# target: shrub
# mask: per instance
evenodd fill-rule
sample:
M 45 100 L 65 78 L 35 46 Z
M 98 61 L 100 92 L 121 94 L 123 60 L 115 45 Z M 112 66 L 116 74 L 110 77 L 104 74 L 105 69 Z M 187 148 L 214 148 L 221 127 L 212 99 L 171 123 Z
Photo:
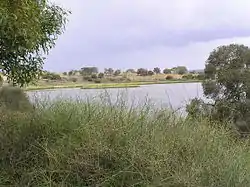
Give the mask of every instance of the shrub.
M 86 81 L 87 81 L 92 78 L 89 76 L 83 76 L 83 80 Z
M 178 119 L 167 111 L 156 112 L 145 108 L 134 108 L 129 110 L 122 104 L 111 106 L 104 103 L 86 103 L 82 101 L 73 102 L 69 101 L 58 101 L 49 107 L 39 107 L 36 112 L 24 115 L 14 112 L 1 115 L 0 136 L 1 143 L 0 182 L 2 186 L 135 186 L 170 186 L 174 187 L 195 186 L 203 187 L 214 186 L 234 186 L 241 187 L 250 185 L 250 166 L 248 141 L 236 141 L 226 128 L 216 128 L 205 120 L 188 120 Z
M 98 78 L 102 79 L 103 77 L 104 79 L 104 73 L 99 73 L 98 76 Z
M 5 109 L 13 110 L 24 111 L 31 110 L 33 107 L 29 100 L 28 96 L 26 94 L 21 88 L 8 86 L 3 86 L 5 87 L 0 88 L 0 107 L 7 108 Z
M 42 79 L 57 80 L 61 80 L 62 79 L 60 75 L 55 73 L 48 72 L 44 72 L 43 76 L 42 74 Z
M 97 79 L 98 78 L 96 74 L 92 74 L 91 77 L 93 79 Z
M 70 78 L 70 81 L 75 82 L 77 82 L 77 78 L 73 77 L 74 78 Z
M 93 80 L 94 79 L 90 78 L 86 81 L 92 82 Z
M 97 79 L 93 82 L 97 83 L 101 83 L 101 79 Z
M 173 76 L 171 75 L 167 75 L 166 77 L 166 81 L 167 80 L 173 79 Z
M 185 74 L 187 75 L 183 75 L 182 78 L 185 79 L 189 80 L 194 79 L 195 79 L 195 75 L 194 77 L 192 74 Z

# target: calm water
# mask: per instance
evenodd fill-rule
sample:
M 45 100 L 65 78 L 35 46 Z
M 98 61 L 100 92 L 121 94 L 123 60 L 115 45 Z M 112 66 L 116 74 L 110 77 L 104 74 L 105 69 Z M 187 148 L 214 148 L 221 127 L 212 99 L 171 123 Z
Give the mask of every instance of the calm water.
M 203 94 L 202 87 L 200 83 L 182 83 L 178 84 L 169 84 L 149 85 L 145 85 L 137 88 L 117 89 L 96 90 L 94 89 L 90 90 L 78 89 L 68 89 L 48 90 L 27 92 L 32 100 L 35 98 L 49 100 L 59 99 L 63 98 L 78 99 L 99 99 L 104 98 L 112 103 L 119 102 L 122 98 L 128 103 L 136 104 L 141 103 L 145 103 L 145 101 L 152 103 L 156 107 L 170 107 L 175 110 L 180 109 L 183 111 L 183 107 L 192 99 L 196 97 L 203 98 Z

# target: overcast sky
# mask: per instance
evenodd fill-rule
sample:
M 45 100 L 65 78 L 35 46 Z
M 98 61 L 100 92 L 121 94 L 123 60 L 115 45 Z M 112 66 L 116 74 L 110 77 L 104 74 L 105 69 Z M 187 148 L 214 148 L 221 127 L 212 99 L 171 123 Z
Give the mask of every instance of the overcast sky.
M 144 67 L 147 68 L 153 68 L 157 66 L 161 68 L 184 65 L 191 69 L 199 69 L 204 67 L 204 63 L 210 52 L 219 45 L 234 43 L 238 43 L 250 45 L 250 0 L 139 0 L 54 0 L 54 2 L 72 11 L 65 32 L 59 39 L 56 46 L 51 52 L 48 57 L 45 64 L 45 69 L 52 71 L 67 71 L 73 69 L 79 69 L 84 66 L 96 66 L 101 69 L 108 67 L 123 69 Z

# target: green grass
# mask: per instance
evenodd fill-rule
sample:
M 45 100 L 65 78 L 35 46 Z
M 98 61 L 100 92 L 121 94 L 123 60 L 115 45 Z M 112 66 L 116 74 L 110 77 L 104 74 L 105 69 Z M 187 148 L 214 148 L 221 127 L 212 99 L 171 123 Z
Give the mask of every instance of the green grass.
M 115 88 L 131 88 L 140 87 L 141 85 L 145 85 L 162 84 L 167 84 L 184 83 L 190 83 L 199 82 L 201 81 L 192 80 L 186 81 L 188 80 L 172 80 L 170 81 L 163 81 L 145 82 L 138 82 L 120 83 L 107 83 L 91 84 L 87 84 L 82 87 L 82 89 L 98 89 Z
M 42 90 L 56 89 L 73 88 L 92 89 L 96 89 L 115 88 L 133 88 L 138 87 L 141 85 L 161 84 L 168 84 L 183 83 L 187 83 L 202 82 L 198 80 L 168 80 L 166 81 L 156 81 L 142 82 L 144 81 L 138 82 L 119 83 L 93 83 L 71 84 L 63 84 L 61 83 L 57 85 L 41 85 L 33 86 L 35 85 L 29 86 L 24 88 L 25 91 Z
M 82 84 L 66 84 L 64 85 L 45 85 L 29 86 L 24 88 L 25 91 L 42 90 L 56 89 L 71 88 L 80 88 L 84 85 Z
M 167 111 L 154 111 L 151 107 L 135 108 L 127 108 L 122 101 L 115 106 L 104 103 L 65 100 L 55 102 L 49 107 L 43 103 L 36 106 L 36 110 L 26 113 L 0 110 L 0 146 L 1 151 L 0 158 L 0 186 L 39 186 L 43 187 L 94 186 L 114 187 L 121 186 L 155 187 L 159 186 L 174 187 L 196 187 L 221 186 L 244 187 L 250 186 L 250 153 L 248 140 L 238 140 L 232 136 L 230 131 L 219 124 L 213 124 L 203 119 L 197 120 L 178 118 Z

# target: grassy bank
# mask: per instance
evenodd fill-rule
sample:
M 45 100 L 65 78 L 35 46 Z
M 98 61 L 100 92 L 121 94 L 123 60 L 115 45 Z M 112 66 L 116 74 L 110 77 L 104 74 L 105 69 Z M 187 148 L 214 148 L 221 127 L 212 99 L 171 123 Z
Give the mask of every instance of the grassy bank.
M 168 81 L 159 81 L 141 82 L 137 82 L 119 83 L 95 83 L 91 84 L 89 83 L 73 84 L 69 84 L 65 83 L 65 84 L 60 83 L 59 85 L 43 85 L 29 86 L 23 89 L 26 91 L 43 90 L 56 89 L 73 88 L 92 89 L 96 89 L 115 88 L 131 88 L 138 87 L 142 85 L 162 84 L 168 84 L 185 83 L 189 83 L 202 82 L 198 80 L 170 80 Z
M 212 124 L 205 120 L 190 120 L 179 119 L 166 111 L 150 111 L 148 106 L 139 110 L 135 108 L 128 110 L 123 103 L 112 106 L 102 103 L 75 101 L 64 101 L 56 101 L 49 107 L 42 105 L 37 106 L 36 110 L 27 113 L 11 112 L 0 110 L 0 144 L 1 148 L 0 161 L 0 186 L 105 186 L 109 187 L 114 186 L 146 186 L 189 187 L 228 186 L 241 187 L 250 186 L 250 165 L 248 140 L 242 141 L 234 139 L 226 128 L 216 128 L 216 124 Z
M 175 80 L 171 81 L 163 81 L 145 82 L 139 82 L 121 83 L 112 83 L 94 84 L 87 84 L 82 87 L 82 89 L 99 89 L 116 88 L 129 88 L 140 87 L 141 85 L 145 85 L 162 84 L 168 84 L 185 83 L 189 83 L 200 82 L 198 81 L 194 81 L 178 80 Z
M 80 88 L 84 85 L 82 84 L 63 84 L 65 85 L 61 84 L 63 85 L 45 85 L 29 86 L 24 88 L 25 91 L 41 90 L 57 89 L 70 88 Z

